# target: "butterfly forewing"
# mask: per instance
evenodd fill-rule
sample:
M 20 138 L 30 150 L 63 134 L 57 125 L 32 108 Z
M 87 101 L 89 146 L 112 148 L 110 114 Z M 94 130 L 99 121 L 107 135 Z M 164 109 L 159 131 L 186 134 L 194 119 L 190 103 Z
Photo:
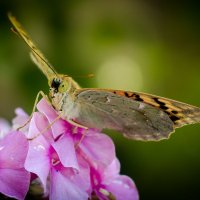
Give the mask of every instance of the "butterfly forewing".
M 164 138 L 168 138 L 169 134 L 173 131 L 173 122 L 169 117 L 167 113 L 160 109 L 154 107 L 148 104 L 131 99 L 124 96 L 120 96 L 109 91 L 103 90 L 98 90 L 92 89 L 84 90 L 78 92 L 76 102 L 79 108 L 79 115 L 76 120 L 79 123 L 89 127 L 103 129 L 103 128 L 112 129 L 122 132 L 125 136 L 132 139 L 141 140 L 159 140 Z
M 158 140 L 168 138 L 175 128 L 188 124 L 195 123 L 200 121 L 200 109 L 196 107 L 169 99 L 163 98 L 157 96 L 139 93 L 127 92 L 119 90 L 85 89 L 78 90 L 76 103 L 78 104 L 80 109 L 78 119 L 77 117 L 77 122 L 89 127 L 98 128 L 102 129 L 103 128 L 113 129 L 121 132 L 128 138 L 139 140 Z

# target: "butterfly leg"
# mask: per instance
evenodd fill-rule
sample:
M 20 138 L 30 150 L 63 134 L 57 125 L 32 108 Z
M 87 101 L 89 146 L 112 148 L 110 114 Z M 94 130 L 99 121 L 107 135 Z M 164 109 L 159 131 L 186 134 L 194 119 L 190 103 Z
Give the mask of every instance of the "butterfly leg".
M 75 149 L 79 148 L 78 147 L 81 143 L 86 135 L 86 131 L 88 130 L 84 130 L 80 139 L 75 145 Z
M 82 125 L 78 123 L 71 119 L 67 119 L 67 120 L 70 124 L 75 126 L 79 128 L 84 128 L 82 129 L 88 130 L 88 127 Z
M 40 133 L 36 134 L 37 135 L 32 138 L 28 138 L 28 140 L 32 140 L 36 138 L 42 134 L 43 134 L 50 128 L 51 128 L 52 125 L 58 120 L 62 117 L 63 113 L 61 112 L 48 126 L 43 129 Z M 71 120 L 67 120 L 68 122 L 75 126 L 79 128 L 83 128 L 83 129 L 87 130 L 88 128 L 77 123 Z M 77 143 L 79 144 L 81 143 L 85 135 L 85 130 L 79 142 Z
M 68 122 L 75 126 L 74 128 L 76 128 L 74 129 L 80 128 L 84 129 L 82 133 L 82 135 L 80 139 L 75 145 L 75 149 L 77 149 L 79 145 L 80 145 L 84 138 L 86 134 L 86 132 L 88 129 L 89 128 L 84 126 L 80 124 L 79 124 L 76 122 L 72 120 L 67 119 Z
M 28 138 L 28 140 L 33 140 L 42 134 L 43 134 L 48 130 L 50 129 L 48 128 L 52 128 L 51 127 L 55 122 L 61 118 L 62 114 L 61 112 L 51 123 L 40 132 L 36 134 L 37 135 L 32 138 Z
M 37 94 L 36 98 L 35 99 L 34 105 L 32 111 L 32 112 L 28 120 L 21 126 L 17 128 L 18 131 L 27 125 L 31 120 L 34 112 L 35 112 L 37 103 L 38 103 L 40 95 L 46 99 L 48 103 L 49 101 L 49 100 L 47 96 L 45 95 L 43 91 L 39 91 Z

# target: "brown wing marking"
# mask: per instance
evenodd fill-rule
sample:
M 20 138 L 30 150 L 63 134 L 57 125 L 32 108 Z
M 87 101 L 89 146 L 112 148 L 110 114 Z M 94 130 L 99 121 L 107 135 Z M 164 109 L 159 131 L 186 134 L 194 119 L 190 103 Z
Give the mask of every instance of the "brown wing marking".
M 184 103 L 169 99 L 149 94 L 134 92 L 118 90 L 111 90 L 109 91 L 120 96 L 125 96 L 132 99 L 146 103 L 155 107 L 161 109 L 166 113 L 167 113 L 174 124 L 174 127 L 177 128 L 187 124 L 199 123 L 200 121 L 200 108 Z

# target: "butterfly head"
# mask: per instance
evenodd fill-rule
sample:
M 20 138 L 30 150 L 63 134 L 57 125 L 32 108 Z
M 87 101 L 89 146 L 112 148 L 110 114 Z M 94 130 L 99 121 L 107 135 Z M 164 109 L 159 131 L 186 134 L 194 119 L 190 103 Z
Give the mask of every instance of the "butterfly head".
M 72 91 L 78 88 L 79 88 L 78 84 L 70 77 L 66 75 L 61 75 L 57 74 L 59 75 L 54 76 L 48 80 L 50 81 L 49 82 L 50 90 L 54 92 L 55 93 L 63 93 L 70 92 L 72 89 Z
M 69 85 L 68 81 L 62 79 L 58 77 L 54 77 L 52 80 L 51 79 L 49 84 L 50 86 L 50 91 L 52 91 L 54 93 L 63 93 L 67 92 L 68 88 L 69 90 Z
M 50 91 L 49 96 L 52 102 L 52 104 L 55 108 L 56 110 L 60 110 L 62 106 L 63 100 L 69 96 L 72 95 L 75 90 L 79 88 L 78 84 L 70 77 L 66 75 L 62 75 L 58 74 L 56 76 L 52 76 L 49 80 Z

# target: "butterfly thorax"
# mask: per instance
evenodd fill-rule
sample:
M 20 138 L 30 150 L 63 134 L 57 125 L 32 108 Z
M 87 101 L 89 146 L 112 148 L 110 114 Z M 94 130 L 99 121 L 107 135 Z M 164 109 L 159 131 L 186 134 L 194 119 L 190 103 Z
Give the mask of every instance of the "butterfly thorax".
M 75 96 L 74 94 L 77 89 L 80 88 L 78 84 L 70 77 L 63 75 L 58 75 L 58 77 L 53 77 L 51 82 L 50 80 L 50 91 L 49 96 L 51 100 L 53 108 L 58 111 L 58 113 L 62 112 L 64 117 L 68 115 L 68 116 L 72 116 L 74 111 L 74 106 Z

